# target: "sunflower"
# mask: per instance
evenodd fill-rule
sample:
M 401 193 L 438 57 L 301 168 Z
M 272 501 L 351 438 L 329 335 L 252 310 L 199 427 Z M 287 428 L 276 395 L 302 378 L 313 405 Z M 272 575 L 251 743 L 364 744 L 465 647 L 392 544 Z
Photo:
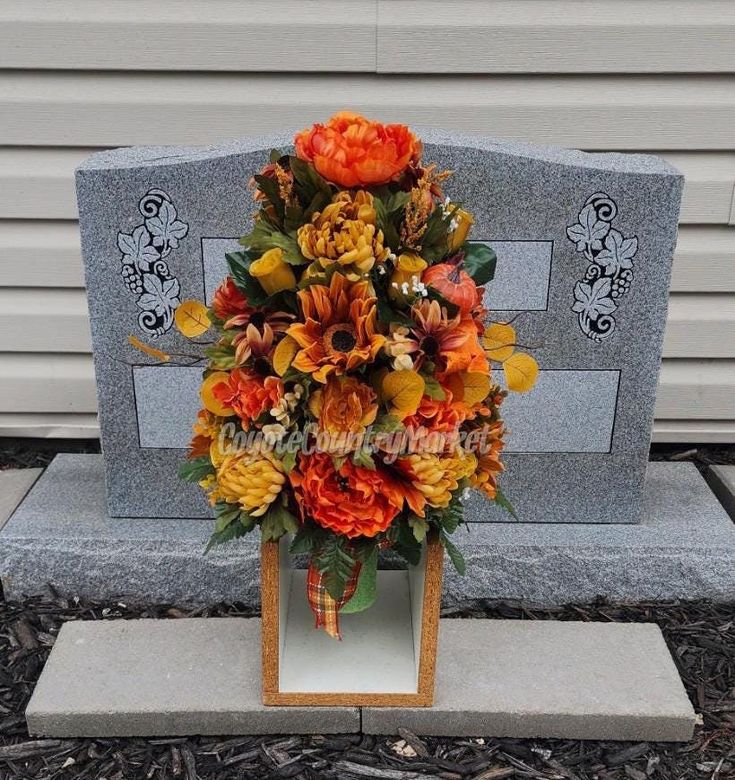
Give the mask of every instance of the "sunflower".
M 369 281 L 350 282 L 341 274 L 333 274 L 329 288 L 322 285 L 313 285 L 297 293 L 305 322 L 292 324 L 287 331 L 300 347 L 291 364 L 296 370 L 313 375 L 316 382 L 325 383 L 329 374 L 340 375 L 365 363 L 373 361 L 385 342 L 385 337 L 377 332 L 377 316 L 376 299 L 369 293 Z

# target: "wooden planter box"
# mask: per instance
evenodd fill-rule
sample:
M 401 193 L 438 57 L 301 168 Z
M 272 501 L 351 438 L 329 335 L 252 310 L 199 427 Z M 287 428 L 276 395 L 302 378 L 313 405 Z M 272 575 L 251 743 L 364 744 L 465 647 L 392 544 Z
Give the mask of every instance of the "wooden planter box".
M 429 707 L 433 702 L 444 549 L 438 541 L 430 541 L 424 548 L 420 565 L 402 570 L 378 570 L 378 597 L 374 605 L 364 612 L 339 616 L 343 639 L 339 641 L 314 628 L 314 618 L 306 597 L 306 570 L 294 568 L 288 552 L 289 539 L 284 538 L 279 542 L 267 542 L 262 545 L 261 573 L 263 702 L 267 705 L 396 706 Z

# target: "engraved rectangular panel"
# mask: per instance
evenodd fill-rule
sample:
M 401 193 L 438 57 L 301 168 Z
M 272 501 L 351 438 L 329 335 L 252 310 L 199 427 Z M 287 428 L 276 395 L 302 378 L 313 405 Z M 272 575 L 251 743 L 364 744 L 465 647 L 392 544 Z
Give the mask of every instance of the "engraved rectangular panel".
M 133 377 L 139 441 L 141 448 L 183 449 L 188 447 L 192 434 L 192 424 L 201 406 L 198 392 L 202 378 L 202 367 L 166 366 L 134 366 Z
M 534 389 L 524 394 L 510 393 L 504 402 L 502 410 L 508 430 L 506 452 L 517 453 L 606 453 L 610 451 L 615 420 L 620 374 L 618 370 L 541 370 Z M 503 384 L 502 371 L 497 378 Z
M 506 451 L 510 453 L 609 453 L 614 425 L 620 372 L 613 370 L 547 370 L 540 372 L 538 381 L 532 391 L 522 394 L 510 394 L 504 403 L 503 412 L 508 430 Z M 136 366 L 133 370 L 140 447 L 145 448 L 187 448 L 191 437 L 191 425 L 200 406 L 198 393 L 202 372 L 202 367 Z M 498 380 L 503 384 L 502 372 L 498 372 Z
M 485 306 L 494 311 L 545 311 L 548 307 L 548 295 L 550 282 L 553 245 L 553 241 L 536 241 L 514 240 L 512 241 L 492 241 L 486 242 L 496 253 L 498 260 L 494 279 L 486 287 L 484 302 Z

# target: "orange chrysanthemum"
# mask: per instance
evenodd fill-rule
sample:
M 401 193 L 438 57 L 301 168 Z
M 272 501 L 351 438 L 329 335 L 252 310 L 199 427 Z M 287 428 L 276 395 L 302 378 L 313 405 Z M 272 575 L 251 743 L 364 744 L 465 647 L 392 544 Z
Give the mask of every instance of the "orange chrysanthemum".
M 294 142 L 298 157 L 311 163 L 324 178 L 343 187 L 373 186 L 387 183 L 397 178 L 411 163 L 417 163 L 421 153 L 421 143 L 406 125 L 391 124 L 387 125 L 369 120 L 358 114 L 344 111 L 336 114 L 324 125 L 318 124 L 297 134 Z
M 228 381 L 217 384 L 212 391 L 214 396 L 226 407 L 231 407 L 240 419 L 245 429 L 263 413 L 269 411 L 277 405 L 284 395 L 284 386 L 282 381 L 274 376 L 263 377 L 247 370 L 238 368 L 231 372 Z
M 375 470 L 354 465 L 350 459 L 345 459 L 337 471 L 330 454 L 318 452 L 310 455 L 302 455 L 297 469 L 292 470 L 289 476 L 303 517 L 312 519 L 320 525 L 352 539 L 359 536 L 372 537 L 386 530 L 403 506 L 406 489 L 410 487 L 379 466 Z
M 313 285 L 298 293 L 304 321 L 289 326 L 288 333 L 297 343 L 300 348 L 291 365 L 298 371 L 311 374 L 317 382 L 325 383 L 330 374 L 340 375 L 367 362 L 373 361 L 385 341 L 385 337 L 377 332 L 377 317 L 376 298 L 370 295 L 368 281 L 350 282 L 342 274 L 336 273 L 332 277 L 328 288 L 322 285 Z
M 404 419 L 404 424 L 407 428 L 411 427 L 415 429 L 424 428 L 430 432 L 438 432 L 450 434 L 457 432 L 462 424 L 469 417 L 471 410 L 462 402 L 453 401 L 452 392 L 445 388 L 445 398 L 441 400 L 431 398 L 427 396 L 423 397 L 416 413 Z

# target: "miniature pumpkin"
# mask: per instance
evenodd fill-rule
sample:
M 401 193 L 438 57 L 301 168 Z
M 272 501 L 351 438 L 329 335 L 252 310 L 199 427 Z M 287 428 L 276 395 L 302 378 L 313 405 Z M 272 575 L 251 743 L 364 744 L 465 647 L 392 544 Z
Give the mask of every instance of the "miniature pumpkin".
M 476 284 L 466 271 L 462 270 L 462 263 L 450 263 L 435 264 L 423 272 L 422 281 L 425 285 L 433 288 L 449 301 L 459 307 L 460 311 L 468 314 L 478 303 L 478 290 Z

